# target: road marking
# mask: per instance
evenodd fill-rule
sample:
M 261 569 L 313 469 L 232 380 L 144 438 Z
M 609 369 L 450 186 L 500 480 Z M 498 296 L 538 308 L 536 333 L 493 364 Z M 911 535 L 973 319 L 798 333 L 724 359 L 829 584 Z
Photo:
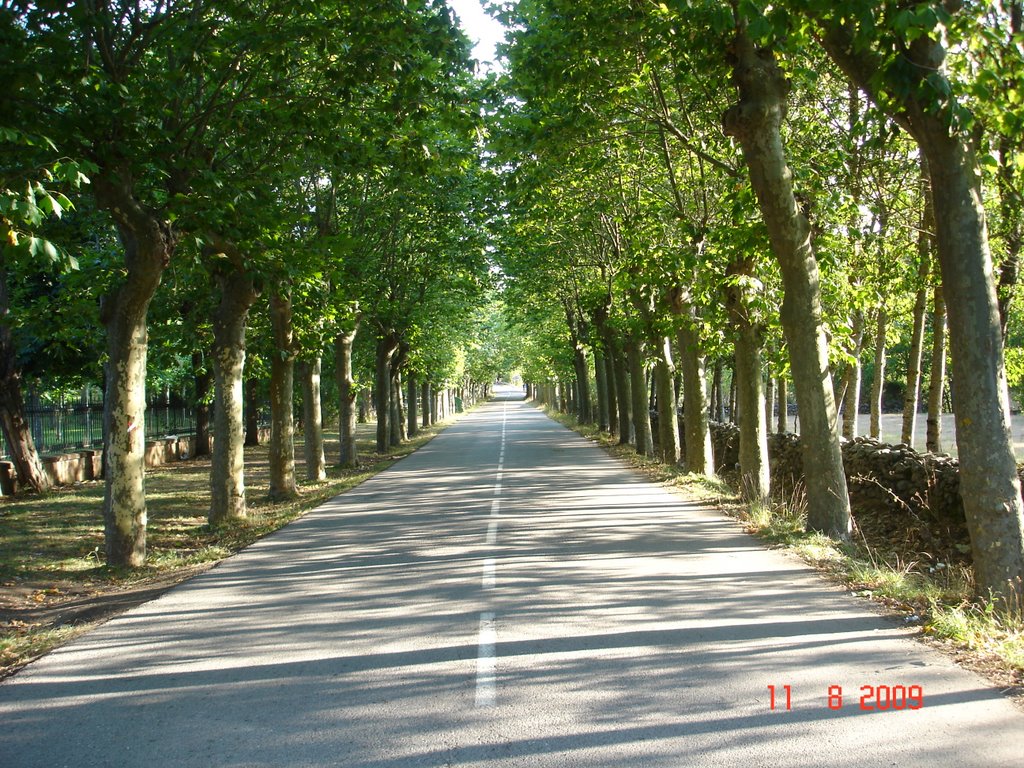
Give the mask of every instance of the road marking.
M 479 631 L 476 685 L 476 707 L 490 707 L 496 704 L 496 644 L 497 636 L 495 618 L 495 612 L 481 612 Z M 497 542 L 498 519 L 500 510 L 506 442 L 507 414 L 507 401 L 503 402 L 501 438 L 494 490 L 491 506 L 491 519 L 488 524 L 486 539 L 486 546 L 495 546 Z M 484 559 L 481 584 L 484 590 L 493 590 L 496 585 L 496 558 L 492 556 Z
M 495 706 L 496 701 L 496 637 L 495 616 L 494 612 L 482 612 L 480 618 L 476 688 L 476 707 L 483 707 Z

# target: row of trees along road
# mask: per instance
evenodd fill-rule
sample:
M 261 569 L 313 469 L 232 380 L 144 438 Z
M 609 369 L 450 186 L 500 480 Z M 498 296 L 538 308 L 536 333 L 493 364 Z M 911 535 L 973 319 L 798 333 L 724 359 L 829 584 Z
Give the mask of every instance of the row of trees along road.
M 808 527 L 843 539 L 851 533 L 850 507 L 840 449 L 839 411 L 847 436 L 854 433 L 864 358 L 870 358 L 872 430 L 877 434 L 888 346 L 909 329 L 907 414 L 916 413 L 927 327 L 931 325 L 929 446 L 936 448 L 948 337 L 962 487 L 979 593 L 1019 607 L 1024 588 L 1024 515 L 1011 439 L 1006 358 L 1016 379 L 1018 328 L 1014 314 L 1021 227 L 1020 181 L 1024 61 L 1020 3 L 741 1 L 633 2 L 522 0 L 502 7 L 510 33 L 505 103 L 496 111 L 493 150 L 500 160 L 507 206 L 498 248 L 511 304 L 519 305 L 528 377 L 544 395 L 556 379 L 569 386 L 579 418 L 618 432 L 642 454 L 653 453 L 646 372 L 652 367 L 661 458 L 703 474 L 713 472 L 708 427 L 708 367 L 720 374 L 722 358 L 733 355 L 743 492 L 755 500 L 769 494 L 766 435 L 775 390 L 784 404 L 789 376 L 795 386 L 807 485 Z M 685 456 L 681 456 L 676 414 L 678 373 L 681 377 Z M 904 426 L 904 439 L 912 439 L 913 418 Z
M 293 383 L 297 370 L 304 394 L 307 465 L 314 480 L 325 474 L 319 392 L 324 353 L 333 356 L 340 416 L 341 466 L 355 466 L 355 406 L 375 358 L 379 451 L 415 432 L 417 394 L 424 404 L 423 423 L 430 423 L 434 388 L 492 380 L 495 355 L 482 344 L 491 279 L 484 253 L 481 200 L 490 177 L 478 161 L 481 83 L 473 77 L 467 42 L 444 3 L 436 0 L 381 0 L 368 9 L 350 2 L 162 0 L 155 2 L 112 1 L 73 3 L 0 3 L 0 77 L 6 85 L 0 99 L 3 246 L 0 268 L 3 427 L 23 484 L 46 487 L 24 418 L 21 390 L 25 369 L 77 369 L 79 383 L 105 370 L 105 522 L 107 563 L 139 567 L 147 554 L 143 423 L 147 384 L 184 372 L 193 377 L 200 406 L 199 452 L 207 443 L 210 388 L 214 415 L 209 522 L 217 525 L 246 516 L 242 407 L 250 383 L 269 375 L 271 496 L 284 499 L 295 494 Z M 406 424 L 399 387 L 408 385 Z

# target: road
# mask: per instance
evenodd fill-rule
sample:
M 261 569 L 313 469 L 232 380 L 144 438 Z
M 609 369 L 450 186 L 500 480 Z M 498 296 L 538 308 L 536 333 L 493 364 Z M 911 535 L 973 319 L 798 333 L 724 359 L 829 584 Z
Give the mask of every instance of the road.
M 978 678 L 906 636 L 906 631 L 833 586 L 786 553 L 764 549 L 730 520 L 641 480 L 595 447 L 518 400 L 495 400 L 475 411 L 394 467 L 186 584 L 105 624 L 0 684 L 0 764 L 6 768 L 72 766 L 344 766 L 354 768 L 421 766 L 1018 766 L 1024 745 L 1024 715 Z M 861 710 L 863 691 L 889 709 Z

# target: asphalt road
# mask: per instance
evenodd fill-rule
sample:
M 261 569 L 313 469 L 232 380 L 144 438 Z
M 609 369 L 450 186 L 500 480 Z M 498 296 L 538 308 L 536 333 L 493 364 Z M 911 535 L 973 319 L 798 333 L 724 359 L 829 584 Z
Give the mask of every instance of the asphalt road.
M 1020 766 L 1024 750 L 1024 716 L 983 681 L 908 638 L 900 627 L 821 579 L 790 555 L 764 549 L 733 522 L 644 482 L 592 446 L 520 401 L 497 400 L 482 407 L 389 470 L 166 595 L 117 618 L 0 684 L 0 767 L 40 766 L 333 766 L 387 768 L 403 766 Z

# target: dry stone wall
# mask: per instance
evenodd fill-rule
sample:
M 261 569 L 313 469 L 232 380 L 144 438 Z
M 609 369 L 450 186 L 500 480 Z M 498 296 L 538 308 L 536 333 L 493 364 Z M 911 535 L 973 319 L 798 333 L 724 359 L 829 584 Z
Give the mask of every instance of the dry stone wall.
M 919 553 L 921 559 L 947 563 L 951 561 L 970 562 L 969 539 L 959 487 L 959 466 L 957 460 L 945 455 L 921 454 L 905 445 L 889 445 L 870 438 L 842 440 L 842 451 L 854 518 L 860 530 L 874 543 L 891 543 Z M 774 492 L 788 499 L 803 481 L 803 464 L 799 435 L 787 433 L 769 434 L 769 458 Z M 714 423 L 710 426 L 716 471 L 727 477 L 736 473 L 739 459 L 739 428 L 732 423 Z

